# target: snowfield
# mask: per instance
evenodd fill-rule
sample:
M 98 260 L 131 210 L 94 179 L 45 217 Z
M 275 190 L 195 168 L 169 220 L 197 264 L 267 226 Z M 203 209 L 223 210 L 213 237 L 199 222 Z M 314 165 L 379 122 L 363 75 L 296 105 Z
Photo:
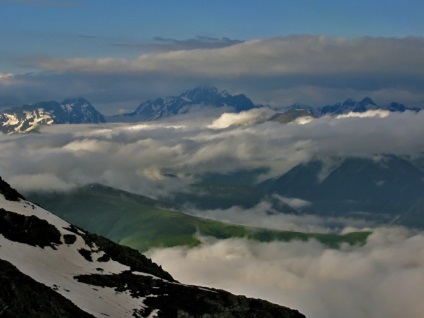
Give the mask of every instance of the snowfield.
M 0 193 L 0 206 L 6 210 L 27 216 L 35 215 L 53 225 L 61 232 L 63 244 L 56 246 L 56 250 L 50 247 L 41 248 L 8 240 L 0 233 L 0 257 L 16 266 L 21 272 L 41 283 L 52 288 L 83 310 L 97 317 L 103 317 L 107 315 L 111 317 L 131 317 L 135 309 L 143 308 L 143 298 L 134 298 L 127 292 L 118 293 L 113 288 L 93 286 L 76 281 L 73 276 L 92 274 L 118 274 L 131 268 L 112 260 L 105 262 L 96 261 L 103 255 L 103 252 L 96 252 L 96 247 L 89 247 L 81 236 L 76 235 L 77 239 L 73 244 L 64 244 L 63 234 L 76 234 L 66 229 L 71 225 L 47 211 L 27 201 L 16 202 L 7 200 Z M 77 250 L 81 248 L 95 252 L 91 254 L 93 262 L 87 261 Z

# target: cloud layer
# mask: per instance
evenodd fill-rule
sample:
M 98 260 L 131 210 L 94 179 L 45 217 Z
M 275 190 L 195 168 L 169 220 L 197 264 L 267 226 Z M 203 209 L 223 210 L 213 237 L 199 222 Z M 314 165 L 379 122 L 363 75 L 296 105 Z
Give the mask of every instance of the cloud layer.
M 166 38 L 157 36 L 153 38 L 152 43 L 118 43 L 114 45 L 124 47 L 142 50 L 155 51 L 180 51 L 184 50 L 207 49 L 211 49 L 227 47 L 233 45 L 242 43 L 243 41 L 232 39 L 226 37 L 220 38 L 205 36 L 198 36 L 194 38 L 184 40 L 180 40 L 171 38 Z
M 322 77 L 348 75 L 352 77 L 373 76 L 392 74 L 399 78 L 421 78 L 424 68 L 424 63 L 421 58 L 421 53 L 424 47 L 424 40 L 420 38 L 392 39 L 382 38 L 362 38 L 351 40 L 336 38 L 309 36 L 294 36 L 290 37 L 250 41 L 224 48 L 208 50 L 183 50 L 172 52 L 142 55 L 134 59 L 124 59 L 104 58 L 94 59 L 86 58 L 60 59 L 42 58 L 30 60 L 33 65 L 44 70 L 58 71 L 93 72 L 103 74 L 112 73 L 145 72 L 154 72 L 187 76 L 188 75 L 218 76 L 228 78 L 238 78 L 242 76 L 255 76 L 262 77 L 303 75 L 312 83 L 315 76 L 317 81 L 322 81 Z M 386 81 L 395 80 L 387 77 Z M 366 83 L 358 84 L 364 86 Z
M 373 227 L 373 223 L 362 220 L 338 217 L 327 217 L 325 218 L 314 215 L 308 215 L 304 214 L 298 215 L 278 213 L 279 212 L 271 213 L 273 209 L 272 205 L 269 201 L 265 200 L 259 203 L 255 206 L 247 209 L 237 206 L 222 210 L 218 209 L 212 210 L 200 210 L 194 209 L 188 205 L 184 207 L 184 212 L 195 216 L 212 219 L 228 223 L 244 225 L 269 229 L 287 231 L 294 231 L 316 233 L 346 233 Z M 288 203 L 297 208 L 309 204 L 309 202 L 294 198 L 280 198 L 283 202 Z
M 153 197 L 165 195 L 190 183 L 196 173 L 217 172 L 224 173 L 241 169 L 269 167 L 268 177 L 280 175 L 295 165 L 314 157 L 341 156 L 371 156 L 390 153 L 399 155 L 422 156 L 424 145 L 424 112 L 394 113 L 369 117 L 318 118 L 304 125 L 269 122 L 251 125 L 255 112 L 236 116 L 205 116 L 200 109 L 196 113 L 159 122 L 128 124 L 62 125 L 43 127 L 40 134 L 0 136 L 0 175 L 19 190 L 68 190 L 74 186 L 97 182 Z M 343 246 L 340 250 L 329 250 L 317 242 L 260 243 L 237 240 L 216 241 L 207 238 L 202 246 L 189 250 L 182 248 L 151 251 L 150 256 L 178 279 L 185 282 L 228 289 L 234 293 L 263 298 L 298 309 L 309 317 L 327 318 L 350 317 L 380 318 L 421 317 L 424 313 L 421 297 L 424 293 L 424 237 L 422 233 L 412 233 L 402 228 L 380 228 L 375 230 L 364 247 Z M 361 228 L 369 224 L 353 223 L 348 220 L 324 220 L 315 217 L 277 216 L 266 216 L 267 202 L 263 202 L 247 211 L 236 207 L 223 211 L 203 211 L 204 215 L 233 222 L 259 225 L 271 228 L 329 232 L 328 222 Z M 309 203 L 291 198 L 281 198 L 286 202 L 299 208 Z M 176 174 L 179 178 L 168 178 L 167 173 Z M 344 232 L 353 230 L 345 227 Z
M 2 104 L 51 99 L 62 99 L 69 96 L 84 96 L 107 113 L 114 114 L 123 105 L 134 108 L 143 99 L 178 93 L 193 86 L 201 84 L 214 85 L 236 93 L 241 92 L 250 96 L 257 102 L 279 105 L 288 105 L 294 102 L 301 102 L 319 106 L 352 97 L 359 99 L 368 95 L 380 103 L 387 103 L 394 100 L 417 106 L 424 106 L 424 95 L 421 88 L 424 71 L 422 55 L 424 48 L 424 39 L 415 37 L 401 38 L 377 38 L 367 37 L 351 39 L 306 35 L 254 40 L 240 43 L 231 39 L 200 38 L 184 41 L 159 38 L 161 42 L 169 43 L 171 51 L 143 54 L 135 58 L 83 58 L 28 57 L 19 61 L 24 65 L 41 72 L 16 76 L 19 80 L 16 85 L 5 88 L 0 84 L 0 93 Z M 19 95 L 24 90 L 25 96 Z
M 133 124 L 65 125 L 43 127 L 40 134 L 6 136 L 0 134 L 0 174 L 19 189 L 63 189 L 77 185 L 97 182 L 151 196 L 165 194 L 175 188 L 182 188 L 188 183 L 193 182 L 193 175 L 209 172 L 225 173 L 245 169 L 268 167 L 270 172 L 262 178 L 281 175 L 295 165 L 315 157 L 342 156 L 370 156 L 388 153 L 402 155 L 421 156 L 424 150 L 424 140 L 418 137 L 424 134 L 424 113 L 393 113 L 386 117 L 346 118 L 319 118 L 305 125 L 291 124 L 284 125 L 274 122 L 266 122 L 254 125 L 232 126 L 222 129 L 208 128 L 219 117 L 204 117 L 200 111 L 188 116 L 175 117 L 167 121 Z M 177 175 L 179 179 L 163 176 L 170 173 Z M 238 124 L 243 114 L 235 118 Z
M 424 313 L 424 306 L 420 298 L 424 293 L 424 236 L 420 234 L 413 234 L 401 228 L 381 228 L 375 230 L 364 247 L 345 247 L 340 250 L 327 249 L 315 241 L 282 243 L 258 243 L 241 240 L 217 240 L 206 239 L 203 245 L 194 249 L 176 248 L 151 251 L 148 256 L 159 263 L 177 279 L 187 283 L 226 289 L 234 293 L 264 299 L 297 309 L 308 317 L 324 318 L 355 317 L 378 318 L 422 317 Z

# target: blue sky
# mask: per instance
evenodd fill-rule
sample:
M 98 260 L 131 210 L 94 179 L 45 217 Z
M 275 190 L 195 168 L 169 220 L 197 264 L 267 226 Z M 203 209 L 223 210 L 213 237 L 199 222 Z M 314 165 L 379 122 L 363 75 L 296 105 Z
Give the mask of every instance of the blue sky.
M 111 56 L 134 56 L 142 52 L 138 50 L 128 50 L 113 45 L 123 43 L 149 43 L 155 37 L 171 38 L 181 40 L 193 38 L 197 36 L 226 37 L 233 39 L 246 40 L 298 34 L 309 34 L 348 37 L 373 36 L 398 37 L 424 35 L 424 2 L 415 0 L 403 1 L 398 0 L 352 1 L 318 1 L 314 0 L 292 1 L 280 1 L 276 0 L 258 1 L 226 0 L 204 1 L 185 0 L 175 1 L 142 1 L 126 0 L 117 2 L 112 0 L 66 1 L 0 1 L 0 23 L 3 40 L 9 45 L 2 48 L 2 67 L 5 71 L 17 69 L 12 57 L 35 54 L 57 55 L 70 57 Z
M 34 101 L 38 98 L 45 99 L 60 98 L 58 91 L 63 90 L 63 98 L 80 93 L 77 88 L 79 83 L 87 88 L 91 80 L 96 82 L 91 91 L 98 90 L 97 95 L 93 93 L 88 96 L 103 105 L 98 92 L 108 90 L 107 76 L 100 78 L 76 69 L 55 69 L 38 61 L 79 58 L 84 59 L 106 58 L 128 60 L 133 60 L 147 54 L 153 55 L 167 52 L 186 51 L 196 49 L 209 50 L 216 53 L 218 49 L 240 44 L 247 41 L 286 38 L 294 35 L 303 36 L 324 36 L 331 39 L 345 39 L 349 41 L 363 37 L 394 39 L 404 39 L 411 37 L 420 40 L 424 35 L 424 2 L 416 0 L 334 1 L 299 0 L 287 1 L 222 0 L 208 1 L 181 0 L 177 1 L 91 0 L 84 1 L 66 0 L 0 0 L 0 31 L 3 44 L 0 50 L 0 74 L 20 76 L 21 97 L 11 92 L 17 87 L 8 76 L 7 89 L 0 87 L 0 105 Z M 207 80 L 203 78 L 187 80 L 187 86 L 204 82 L 208 84 L 225 85 L 236 92 L 246 90 L 248 95 L 252 84 L 237 85 L 235 80 L 229 83 L 220 77 L 211 80 L 209 75 Z M 46 81 L 46 87 L 51 86 L 51 81 L 68 86 L 67 90 L 57 86 L 54 93 L 44 88 L 37 94 L 30 93 L 37 90 L 30 84 L 22 86 L 22 82 L 28 82 L 28 73 L 34 82 Z M 113 100 L 129 105 L 139 99 L 150 97 L 147 91 L 129 99 L 124 97 L 129 92 L 122 91 L 122 97 L 118 98 L 119 92 L 115 91 Z M 296 100 L 295 95 L 285 99 L 274 91 L 268 98 L 270 102 L 282 103 Z M 175 93 L 184 86 L 157 81 L 154 87 L 167 86 L 171 93 Z M 266 101 L 268 95 L 251 92 L 257 99 Z M 410 101 L 415 103 L 422 102 L 422 98 L 415 95 Z M 150 89 L 151 95 L 162 93 L 159 89 Z M 410 90 L 397 95 L 405 98 Z M 400 85 L 396 84 L 389 89 L 399 89 Z M 60 81 L 51 79 L 61 74 Z M 147 80 L 144 72 L 143 79 L 139 86 Z M 337 98 L 334 94 L 327 93 L 328 97 Z M 308 97 L 305 102 L 310 102 L 313 97 Z M 306 94 L 299 93 L 300 100 Z M 137 86 L 135 81 L 129 85 Z M 338 96 L 348 93 L 339 92 Z M 168 61 L 169 66 L 174 62 Z M 322 96 L 317 100 L 326 98 Z

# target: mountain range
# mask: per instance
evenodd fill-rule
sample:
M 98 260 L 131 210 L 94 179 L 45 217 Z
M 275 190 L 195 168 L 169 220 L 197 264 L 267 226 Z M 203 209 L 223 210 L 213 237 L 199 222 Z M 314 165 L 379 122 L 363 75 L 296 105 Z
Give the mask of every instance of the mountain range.
M 178 96 L 173 96 L 144 101 L 133 112 L 125 114 L 112 116 L 109 121 L 149 121 L 177 115 L 185 114 L 200 106 L 204 107 L 211 106 L 215 108 L 220 108 L 224 111 L 237 112 L 245 111 L 259 107 L 243 94 L 235 95 L 231 95 L 225 90 L 221 91 L 214 87 L 198 87 L 184 92 Z
M 391 155 L 381 155 L 371 158 L 352 157 L 340 158 L 326 158 L 316 159 L 297 165 L 279 177 L 267 180 L 257 186 L 268 194 L 274 193 L 284 197 L 301 199 L 310 203 L 302 209 L 302 213 L 313 214 L 328 217 L 346 217 L 367 219 L 384 224 L 398 224 L 418 228 L 424 228 L 424 216 L 422 212 L 424 207 L 424 172 L 421 167 L 408 158 Z
M 198 210 L 224 210 L 236 206 L 249 210 L 263 201 L 269 202 L 269 214 L 281 213 L 296 215 L 314 215 L 326 218 L 348 218 L 369 221 L 381 225 L 401 225 L 413 228 L 424 229 L 424 157 L 397 156 L 390 153 L 364 157 L 348 156 L 344 157 L 330 156 L 320 156 L 298 164 L 289 170 L 276 177 L 260 181 L 259 175 L 265 171 L 259 169 L 238 171 L 221 175 L 209 174 L 197 176 L 198 182 L 192 185 L 189 192 L 174 193 L 173 204 L 192 205 Z M 294 199 L 303 202 L 302 206 L 291 205 Z
M 54 213 L 77 225 L 132 247 L 143 250 L 153 247 L 183 245 L 193 246 L 199 243 L 196 239 L 195 233 L 219 238 L 242 237 L 262 240 L 252 232 L 257 230 L 193 217 L 190 211 L 196 211 L 195 216 L 202 216 L 202 211 L 230 211 L 235 207 L 245 210 L 253 209 L 266 201 L 266 214 L 315 215 L 325 219 L 346 218 L 367 221 L 380 225 L 400 225 L 420 229 L 424 227 L 424 166 L 422 158 L 386 154 L 369 157 L 320 157 L 303 162 L 274 178 L 263 180 L 265 169 L 241 170 L 222 174 L 216 173 L 192 175 L 197 181 L 182 191 L 177 190 L 170 196 L 160 197 L 155 200 L 120 190 L 100 185 L 89 185 L 77 188 L 72 191 L 48 193 L 42 191 L 25 193 L 32 201 L 40 203 Z M 285 239 L 296 235 L 275 231 L 266 233 L 267 237 L 273 240 Z M 292 202 L 302 202 L 301 206 Z M 165 176 L 162 182 L 168 182 Z M 175 221 L 180 226 L 174 227 Z M 95 221 L 102 218 L 101 223 Z
M 412 228 L 424 229 L 424 160 L 422 156 L 416 157 L 387 154 L 369 156 L 319 156 L 298 164 L 276 177 L 264 180 L 258 176 L 266 174 L 266 169 L 242 170 L 224 174 L 205 174 L 195 177 L 198 181 L 191 185 L 190 191 L 175 193 L 171 203 L 182 206 L 182 210 L 189 205 L 200 211 L 229 209 L 236 206 L 246 210 L 252 208 L 265 201 L 269 204 L 267 212 L 271 214 L 280 213 L 295 215 L 315 215 L 326 219 L 335 218 L 347 218 L 368 221 L 381 225 L 401 225 Z M 291 203 L 295 201 L 304 202 L 300 207 Z
M 39 102 L 34 104 L 26 105 L 5 110 L 0 113 L 0 129 L 3 133 L 8 134 L 15 132 L 20 132 L 24 133 L 36 130 L 39 125 L 64 124 L 99 123 L 104 123 L 106 118 L 99 112 L 86 100 L 82 98 L 76 99 L 66 99 L 60 103 L 55 101 Z
M 256 105 L 244 94 L 231 95 L 226 90 L 219 90 L 214 87 L 197 87 L 186 91 L 177 96 L 162 97 L 142 102 L 133 112 L 110 116 L 104 116 L 98 111 L 86 100 L 82 98 L 72 99 L 67 99 L 60 103 L 55 101 L 41 102 L 8 109 L 0 112 L 0 131 L 6 134 L 15 133 L 25 133 L 38 130 L 39 125 L 64 124 L 118 122 L 130 122 L 151 121 L 188 113 L 208 107 L 217 110 L 221 113 L 228 112 L 238 113 L 256 108 L 265 108 L 270 109 L 275 113 L 270 119 L 284 123 L 292 121 L 300 117 L 318 117 L 328 115 L 339 115 L 351 112 L 364 112 L 370 110 L 384 110 L 392 112 L 403 112 L 407 110 L 418 112 L 420 108 L 408 107 L 399 103 L 393 102 L 385 106 L 378 106 L 369 96 L 359 101 L 351 99 L 331 105 L 319 107 L 313 107 L 308 105 L 296 104 L 286 107 L 272 107 L 264 105 Z
M 0 178 L 0 316 L 5 317 L 196 317 L 305 317 L 299 312 L 261 300 L 232 295 L 222 290 L 186 285 L 178 282 L 158 265 L 135 250 L 115 244 L 107 239 L 87 232 L 65 221 L 27 200 Z
M 360 113 L 365 112 L 371 110 L 386 110 L 392 112 L 403 112 L 407 110 L 417 112 L 421 109 L 414 107 L 408 107 L 402 104 L 396 102 L 392 102 L 386 106 L 380 106 L 375 103 L 371 98 L 367 97 L 359 101 L 350 98 L 341 103 L 340 102 L 332 105 L 328 105 L 320 107 L 317 110 L 319 116 L 328 115 L 337 115 L 346 114 L 352 112 Z

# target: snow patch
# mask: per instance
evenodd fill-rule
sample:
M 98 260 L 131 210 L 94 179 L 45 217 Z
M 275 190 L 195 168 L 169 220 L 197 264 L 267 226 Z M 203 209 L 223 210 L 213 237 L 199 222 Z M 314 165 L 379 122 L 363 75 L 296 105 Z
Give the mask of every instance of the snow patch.
M 62 242 L 64 234 L 72 234 L 76 236 L 76 241 L 72 244 L 60 244 L 53 249 L 49 247 L 42 248 L 11 241 L 0 235 L 0 257 L 16 266 L 21 272 L 31 277 L 37 281 L 55 290 L 66 298 L 70 300 L 83 310 L 97 317 L 103 317 L 107 314 L 111 317 L 132 317 L 134 309 L 143 308 L 143 298 L 134 298 L 127 292 L 117 293 L 113 288 L 93 286 L 88 284 L 78 282 L 74 277 L 79 275 L 102 274 L 119 274 L 131 268 L 113 260 L 106 262 L 97 262 L 99 258 L 105 254 L 96 246 L 88 246 L 84 241 L 83 237 L 65 228 L 70 228 L 70 224 L 47 211 L 27 201 L 8 201 L 0 194 L 0 207 L 11 212 L 27 216 L 33 215 L 48 222 L 56 227 L 62 235 Z M 84 249 L 91 251 L 92 262 L 86 260 L 77 250 Z

